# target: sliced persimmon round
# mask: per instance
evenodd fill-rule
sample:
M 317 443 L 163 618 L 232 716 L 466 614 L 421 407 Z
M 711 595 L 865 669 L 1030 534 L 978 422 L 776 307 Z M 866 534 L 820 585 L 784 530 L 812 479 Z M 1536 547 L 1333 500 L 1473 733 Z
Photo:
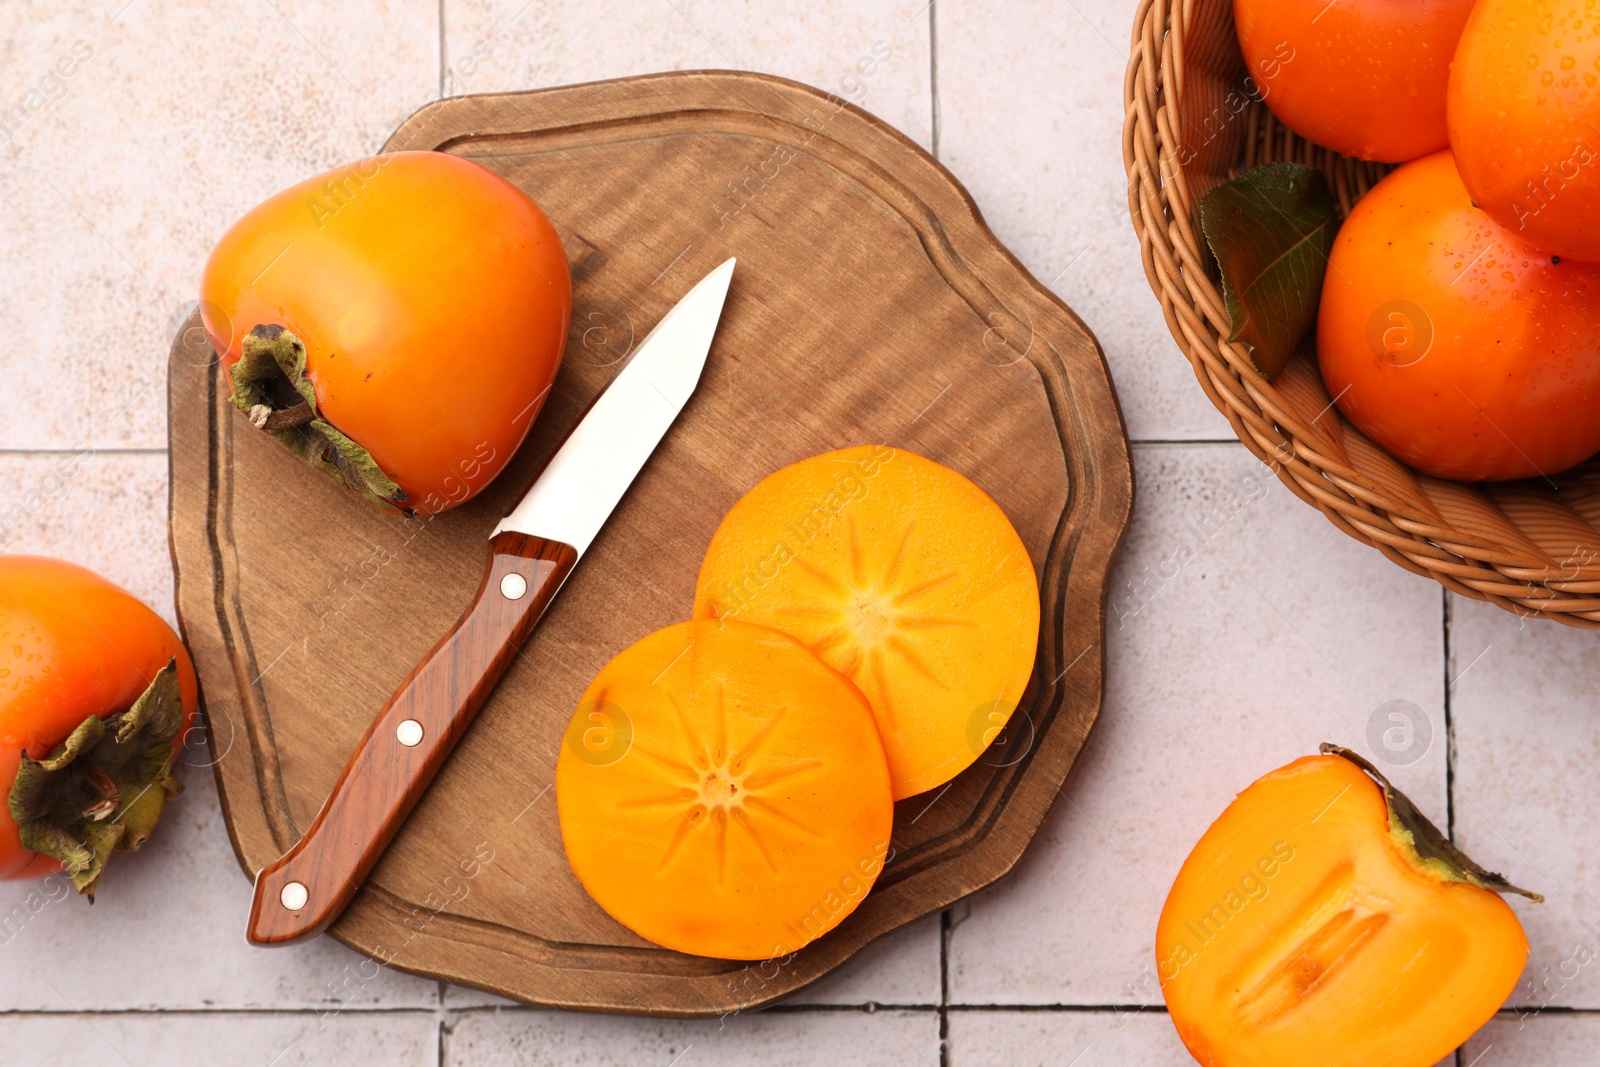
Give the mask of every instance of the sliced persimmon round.
M 735 619 L 770 626 L 792 634 L 858 685 L 872 705 L 888 754 L 896 800 L 942 785 L 975 761 L 1012 716 L 1032 674 L 1039 629 L 1039 589 L 1027 549 L 1000 507 L 967 477 L 912 452 L 880 445 L 845 448 L 795 463 L 763 479 L 730 509 L 711 540 L 697 583 L 694 618 Z
M 556 788 L 561 834 L 571 867 L 592 898 L 616 920 L 651 942 L 682 952 L 731 959 L 767 959 L 795 951 L 836 926 L 859 905 L 887 861 L 893 808 L 887 763 L 868 703 L 856 687 L 787 634 L 748 623 L 684 622 L 650 634 L 616 656 L 592 681 L 569 725 L 557 763 Z
M 1528 944 L 1519 920 L 1499 893 L 1514 892 L 1541 899 L 1474 865 L 1369 764 L 1344 750 L 1325 745 L 1324 754 L 1302 758 L 1265 776 L 1240 793 L 1200 840 L 1182 867 L 1163 908 L 1155 938 L 1158 974 L 1172 1021 L 1194 1058 L 1208 1067 L 1279 1067 L 1284 1064 L 1325 1064 L 1329 1067 L 1429 1067 L 1457 1047 L 1495 1013 L 1515 986 L 1527 960 Z

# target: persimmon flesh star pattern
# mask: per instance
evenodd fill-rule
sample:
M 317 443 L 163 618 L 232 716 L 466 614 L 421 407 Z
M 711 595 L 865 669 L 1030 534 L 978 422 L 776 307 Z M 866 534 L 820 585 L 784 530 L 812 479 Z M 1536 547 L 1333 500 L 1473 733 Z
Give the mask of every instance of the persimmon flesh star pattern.
M 614 918 L 646 939 L 676 951 L 730 959 L 767 959 L 795 951 L 835 927 L 861 902 L 886 863 L 893 809 L 888 768 L 869 705 L 858 689 L 787 634 L 742 622 L 684 622 L 650 634 L 615 657 L 591 682 L 566 732 L 555 775 L 562 838 L 573 870 L 593 899 Z
M 793 464 L 763 479 L 731 509 L 711 540 L 697 584 L 694 617 L 743 620 L 788 631 L 859 686 L 871 703 L 883 736 L 898 799 L 943 785 L 977 759 L 1013 713 L 1032 674 L 1039 629 L 1039 590 L 1028 551 L 1001 509 L 967 477 L 913 453 L 877 445 L 836 450 Z

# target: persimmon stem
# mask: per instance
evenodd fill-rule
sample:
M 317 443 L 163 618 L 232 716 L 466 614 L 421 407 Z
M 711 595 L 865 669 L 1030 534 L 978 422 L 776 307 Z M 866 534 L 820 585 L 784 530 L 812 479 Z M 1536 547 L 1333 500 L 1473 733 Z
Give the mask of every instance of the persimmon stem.
M 315 413 L 308 403 L 302 402 L 291 407 L 276 410 L 265 404 L 258 404 L 252 407 L 248 417 L 252 425 L 259 429 L 270 431 L 286 430 L 306 424 L 316 418 Z
M 88 807 L 82 812 L 83 816 L 93 821 L 101 821 L 115 814 L 121 805 L 121 791 L 117 784 L 90 756 L 84 756 L 83 761 L 84 775 L 87 781 L 100 795 L 100 800 Z
M 319 410 L 315 389 L 307 370 L 307 350 L 300 338 L 279 324 L 259 324 L 242 339 L 240 359 L 230 368 L 231 401 L 256 429 L 268 433 L 314 467 L 368 501 L 384 509 L 409 514 L 410 498 L 380 466 L 366 449 L 327 420 Z

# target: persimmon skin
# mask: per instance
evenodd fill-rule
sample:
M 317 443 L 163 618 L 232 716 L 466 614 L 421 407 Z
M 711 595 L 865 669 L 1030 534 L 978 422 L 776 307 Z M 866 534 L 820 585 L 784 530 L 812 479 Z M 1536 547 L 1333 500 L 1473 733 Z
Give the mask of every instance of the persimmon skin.
M 345 166 L 283 190 L 247 213 L 220 239 L 205 267 L 201 288 L 204 321 L 225 373 L 239 360 L 244 336 L 257 325 L 281 325 L 303 340 L 320 414 L 366 450 L 409 497 L 412 511 L 430 515 L 465 502 L 488 485 L 509 461 L 540 411 L 563 355 L 571 314 L 571 277 L 559 236 L 538 206 L 516 186 L 471 160 L 440 152 L 398 152 Z
M 1600 266 L 1551 256 L 1529 244 L 1473 206 L 1447 150 L 1406 165 L 1387 176 L 1357 203 L 1336 238 L 1323 286 L 1317 329 L 1318 358 L 1326 387 L 1348 419 L 1391 453 L 1426 474 L 1463 481 L 1515 479 L 1557 473 L 1600 451 Z
M 1476 5 L 1461 35 L 1451 70 L 1447 104 L 1450 141 L 1464 183 L 1475 202 L 1503 225 L 1542 250 L 1567 258 L 1600 262 L 1600 92 L 1600 4 L 1592 0 L 1484 0 Z
M 643 938 L 677 951 L 729 959 L 770 959 L 796 951 L 833 928 L 859 905 L 887 861 L 893 809 L 887 763 L 867 701 L 853 685 L 786 634 L 741 622 L 685 622 L 652 633 L 622 652 L 601 670 L 585 693 L 563 740 L 554 781 L 563 842 L 573 871 L 599 906 Z
M 1235 24 L 1248 73 L 1274 115 L 1301 136 L 1346 155 L 1387 162 L 1403 162 L 1443 148 L 1447 143 L 1445 98 L 1450 62 L 1473 0 L 1265 0 L 1234 0 Z
M 845 448 L 803 460 L 764 478 L 730 509 L 710 541 L 697 583 L 694 618 L 738 619 L 790 632 L 860 687 L 871 702 L 884 739 L 898 800 L 943 785 L 979 758 L 1014 713 L 1031 676 L 1037 647 L 1040 611 L 1037 579 L 1027 549 L 999 506 L 963 475 L 909 451 L 876 445 Z
M 1518 917 L 1499 895 L 1467 883 L 1445 881 L 1411 862 L 1391 832 L 1382 791 L 1359 767 L 1337 755 L 1302 758 L 1265 776 L 1240 793 L 1202 837 L 1182 866 L 1162 911 L 1156 935 L 1157 970 L 1171 1018 L 1189 1051 L 1204 1067 L 1276 1067 L 1311 1062 L 1336 1067 L 1431 1067 L 1490 1019 L 1514 988 L 1527 960 L 1528 944 Z
M 9 796 L 24 750 L 33 759 L 43 759 L 91 714 L 104 718 L 128 710 L 172 657 L 177 659 L 185 720 L 173 747 L 181 748 L 197 704 L 198 688 L 190 657 L 171 627 L 136 597 L 84 567 L 53 558 L 0 554 L 0 801 Z M 24 848 L 8 806 L 0 803 L 0 880 L 41 878 L 62 869 L 56 860 Z

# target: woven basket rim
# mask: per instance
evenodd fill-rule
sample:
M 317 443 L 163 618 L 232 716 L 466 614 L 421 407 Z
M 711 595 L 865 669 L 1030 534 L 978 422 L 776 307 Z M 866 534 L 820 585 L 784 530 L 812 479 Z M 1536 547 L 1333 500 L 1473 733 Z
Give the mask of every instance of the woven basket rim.
M 1258 373 L 1242 346 L 1226 341 L 1229 322 L 1221 294 L 1207 270 L 1209 254 L 1194 218 L 1198 195 L 1187 168 L 1196 153 L 1181 137 L 1185 85 L 1211 72 L 1186 70 L 1187 45 L 1201 14 L 1232 24 L 1231 0 L 1141 0 L 1136 12 L 1124 85 L 1123 156 L 1129 182 L 1129 210 L 1148 280 L 1160 303 L 1169 329 L 1210 400 L 1229 421 L 1240 441 L 1272 469 L 1282 482 L 1341 529 L 1412 572 L 1432 577 L 1445 588 L 1528 617 L 1550 618 L 1574 626 L 1600 629 L 1600 528 L 1554 494 L 1522 483 L 1489 488 L 1431 478 L 1407 467 L 1349 425 L 1332 401 L 1313 418 L 1294 403 L 1288 371 L 1275 384 Z M 1343 212 L 1389 168 L 1348 159 L 1289 135 L 1256 98 L 1229 115 L 1207 141 L 1244 138 L 1246 148 L 1230 166 L 1249 160 L 1264 136 L 1270 146 L 1282 138 L 1294 154 L 1328 171 Z M 1582 530 L 1585 539 L 1562 559 L 1539 542 L 1555 529 Z M 1544 509 L 1545 523 L 1527 528 L 1494 497 L 1518 499 L 1522 518 Z M 1326 393 L 1319 379 L 1307 388 Z

